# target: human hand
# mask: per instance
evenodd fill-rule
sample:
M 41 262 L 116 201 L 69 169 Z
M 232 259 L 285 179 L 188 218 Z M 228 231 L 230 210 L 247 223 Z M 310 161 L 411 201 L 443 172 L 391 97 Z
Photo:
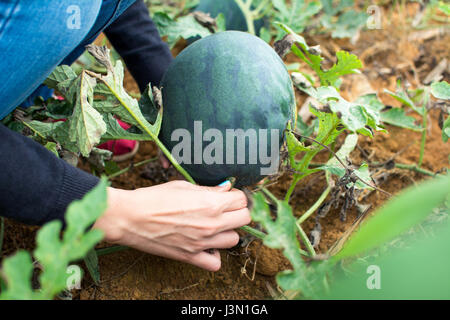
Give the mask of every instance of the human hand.
M 108 188 L 108 209 L 95 223 L 93 227 L 104 231 L 106 241 L 132 247 L 142 251 L 192 264 L 210 271 L 218 271 L 221 266 L 220 253 L 214 249 L 212 254 L 204 251 L 208 249 L 231 248 L 239 242 L 239 237 L 235 229 L 251 222 L 250 214 L 247 208 L 247 198 L 243 192 L 235 189 L 230 191 L 231 183 L 227 182 L 224 186 L 210 187 L 203 187 L 183 181 L 173 181 L 163 184 L 131 191 Z

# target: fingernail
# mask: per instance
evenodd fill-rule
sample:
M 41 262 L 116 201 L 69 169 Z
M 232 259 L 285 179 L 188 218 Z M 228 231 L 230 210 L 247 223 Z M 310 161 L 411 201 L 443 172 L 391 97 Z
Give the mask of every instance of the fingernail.
M 228 185 L 226 184 L 231 184 L 231 182 L 227 180 L 226 180 L 217 186 L 222 187 Z

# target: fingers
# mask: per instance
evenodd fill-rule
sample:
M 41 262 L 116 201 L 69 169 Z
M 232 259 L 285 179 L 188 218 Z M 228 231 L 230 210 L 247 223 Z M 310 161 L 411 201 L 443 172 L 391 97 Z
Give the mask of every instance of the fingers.
M 230 181 L 227 180 L 217 186 L 203 186 L 191 184 L 191 188 L 194 189 L 201 191 L 221 192 L 226 192 L 231 190 L 231 186 L 232 186 Z
M 241 191 L 237 189 L 231 189 L 231 182 L 225 181 L 224 183 L 218 186 L 210 187 L 196 185 L 187 183 L 182 185 L 184 187 L 189 188 L 193 190 L 214 192 L 210 196 L 213 202 L 217 203 L 219 208 L 223 211 L 233 211 L 241 209 L 247 207 L 247 198 L 245 194 Z
M 232 191 L 217 194 L 218 201 L 219 201 L 223 204 L 222 208 L 224 212 L 233 211 L 239 210 L 247 207 L 247 199 L 246 195 L 241 191 L 236 189 L 230 190 Z
M 190 261 L 187 261 L 190 263 L 199 267 L 213 272 L 218 271 L 221 267 L 221 259 L 220 254 L 218 250 L 214 250 L 213 253 L 210 253 L 203 251 L 193 255 Z
M 246 207 L 238 210 L 224 213 L 218 218 L 220 227 L 219 228 L 219 232 L 221 232 L 229 230 L 233 230 L 249 224 L 251 221 L 251 216 L 249 211 Z
M 231 248 L 237 245 L 239 241 L 239 236 L 237 232 L 233 231 L 226 231 L 215 235 L 204 241 L 203 248 L 201 249 L 205 250 L 213 248 L 222 249 Z
M 202 250 L 193 253 L 174 247 L 151 242 L 152 243 L 147 243 L 144 241 L 138 241 L 137 243 L 127 244 L 128 245 L 144 252 L 146 252 L 171 259 L 177 260 L 182 262 L 191 264 L 206 270 L 211 271 L 218 271 L 221 266 L 221 259 L 220 254 L 218 250 L 212 250 L 212 253 L 209 253 Z

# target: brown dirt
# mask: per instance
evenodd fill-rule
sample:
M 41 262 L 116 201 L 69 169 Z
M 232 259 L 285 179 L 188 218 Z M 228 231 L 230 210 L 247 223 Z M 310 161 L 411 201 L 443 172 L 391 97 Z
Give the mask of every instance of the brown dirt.
M 100 267 L 102 278 L 100 286 L 94 286 L 89 276 L 85 277 L 82 290 L 75 293 L 75 298 L 86 299 L 263 299 L 271 297 L 271 292 L 276 292 L 276 284 L 273 276 L 280 270 L 288 268 L 289 264 L 278 251 L 267 248 L 255 240 L 239 248 L 222 251 L 223 268 L 217 273 L 207 272 L 192 266 L 131 250 L 100 257 Z M 330 58 L 325 64 L 332 64 L 331 57 L 340 49 L 348 50 L 362 58 L 365 79 L 348 77 L 343 86 L 342 94 L 349 99 L 356 96 L 368 84 L 360 82 L 367 80 L 372 88 L 377 92 L 385 104 L 398 106 L 397 102 L 382 92 L 384 88 L 394 90 L 397 77 L 405 78 L 414 88 L 444 58 L 448 58 L 450 39 L 449 34 L 422 41 L 409 41 L 407 36 L 413 32 L 403 21 L 414 16 L 417 5 L 411 4 L 404 13 L 387 6 L 384 13 L 383 29 L 362 32 L 359 40 L 354 46 L 347 40 L 337 40 L 322 36 L 309 37 L 308 43 L 319 44 Z M 394 161 L 410 164 L 418 161 L 420 134 L 388 125 L 388 134 L 376 133 L 374 138 L 360 138 L 358 147 L 351 155 L 352 162 L 357 164 L 363 161 L 382 162 L 398 154 Z M 430 115 L 427 141 L 423 167 L 434 172 L 449 167 L 450 145 L 442 142 L 438 121 L 438 110 L 432 110 Z M 348 213 L 346 222 L 339 219 L 339 209 L 331 210 L 325 219 L 321 219 L 322 235 L 318 250 L 323 253 L 330 249 L 349 229 L 357 218 L 357 210 L 352 208 Z M 113 180 L 113 187 L 128 189 L 150 186 L 164 181 L 167 177 L 156 161 L 148 166 L 135 168 Z M 313 204 L 325 188 L 324 174 L 309 177 L 300 182 L 291 200 L 295 214 L 299 216 Z M 37 229 L 7 220 L 4 245 L 2 253 L 7 255 L 20 248 L 29 249 L 34 246 L 34 236 Z M 418 173 L 398 169 L 388 170 L 381 169 L 377 174 L 384 177 L 378 186 L 393 194 L 426 177 Z M 132 161 L 120 164 L 122 168 L 157 155 L 156 147 L 151 143 L 143 143 Z M 372 192 L 363 199 L 362 203 L 371 205 L 369 214 L 385 202 L 388 197 L 378 192 Z M 283 175 L 271 190 L 281 198 L 287 190 L 291 178 Z M 138 94 L 138 89 L 128 72 L 125 77 L 127 90 Z M 314 216 L 305 222 L 305 228 L 308 233 L 315 225 Z M 328 154 L 321 151 L 313 162 L 326 161 Z M 300 107 L 306 98 L 297 92 L 297 102 Z M 289 55 L 286 60 L 291 62 L 298 61 Z M 444 72 L 444 77 L 448 82 L 449 74 Z M 177 45 L 176 53 L 183 48 Z M 343 142 L 344 137 L 340 137 L 338 144 Z M 257 271 L 253 279 L 255 263 Z

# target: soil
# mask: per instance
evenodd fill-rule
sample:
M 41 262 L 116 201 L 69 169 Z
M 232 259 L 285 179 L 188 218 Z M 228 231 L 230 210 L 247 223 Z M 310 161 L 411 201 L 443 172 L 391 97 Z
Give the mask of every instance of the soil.
M 83 282 L 82 290 L 74 292 L 74 299 L 270 299 L 278 294 L 274 276 L 278 271 L 289 268 L 289 264 L 279 251 L 267 248 L 257 241 L 243 237 L 242 246 L 222 251 L 222 269 L 216 273 L 208 272 L 195 267 L 133 250 L 129 250 L 100 257 L 101 284 L 96 286 L 87 274 Z M 364 64 L 362 75 L 347 76 L 342 88 L 342 95 L 350 100 L 371 90 L 378 93 L 385 105 L 399 106 L 398 102 L 382 92 L 386 88 L 394 92 L 397 78 L 405 79 L 412 87 L 416 87 L 441 60 L 449 57 L 450 35 L 443 33 L 428 39 L 411 40 L 411 35 L 418 35 L 409 26 L 418 8 L 417 4 L 410 4 L 405 11 L 399 11 L 394 7 L 384 7 L 383 29 L 363 31 L 355 45 L 348 40 L 338 40 L 319 35 L 305 37 L 311 45 L 320 44 L 325 55 L 331 58 L 324 63 L 329 66 L 337 50 L 347 50 L 359 56 Z M 376 133 L 373 139 L 362 137 L 350 157 L 353 164 L 383 162 L 392 159 L 399 163 L 412 164 L 417 162 L 419 155 L 420 133 L 387 125 L 387 133 Z M 442 142 L 440 129 L 438 125 L 439 110 L 430 110 L 428 132 L 423 165 L 425 169 L 436 172 L 449 167 L 450 144 Z M 355 208 L 348 210 L 346 220 L 342 222 L 338 208 L 330 211 L 326 217 L 320 220 L 322 229 L 318 252 L 325 253 L 342 237 L 346 236 L 358 220 L 359 211 Z M 165 172 L 156 161 L 146 166 L 137 167 L 118 177 L 113 179 L 113 187 L 131 189 L 146 187 L 176 178 L 172 171 Z M 311 206 L 325 189 L 325 175 L 316 174 L 304 179 L 297 187 L 291 201 L 295 214 L 299 216 Z M 376 172 L 378 186 L 393 195 L 408 186 L 428 177 L 414 171 L 372 167 Z M 6 219 L 4 244 L 1 254 L 8 255 L 20 248 L 33 249 L 36 227 L 30 227 Z M 158 155 L 158 151 L 153 143 L 141 143 L 139 151 L 133 159 L 119 165 L 123 168 Z M 387 195 L 378 192 L 358 196 L 361 203 L 370 205 L 366 215 L 371 214 L 388 199 Z M 282 175 L 270 189 L 276 196 L 283 197 L 290 183 L 290 175 Z M 129 73 L 125 74 L 126 89 L 137 94 L 139 89 Z M 306 232 L 310 232 L 315 227 L 315 220 L 313 216 L 304 223 Z M 320 152 L 313 162 L 325 161 L 329 156 L 327 152 Z M 297 92 L 298 107 L 302 105 L 306 97 Z M 287 56 L 287 63 L 298 62 L 293 56 Z M 447 70 L 443 75 L 447 82 L 450 78 Z M 182 44 L 175 48 L 174 52 L 180 52 Z M 88 168 L 85 162 L 81 161 L 81 168 Z M 344 137 L 340 137 L 338 145 L 343 142 Z

